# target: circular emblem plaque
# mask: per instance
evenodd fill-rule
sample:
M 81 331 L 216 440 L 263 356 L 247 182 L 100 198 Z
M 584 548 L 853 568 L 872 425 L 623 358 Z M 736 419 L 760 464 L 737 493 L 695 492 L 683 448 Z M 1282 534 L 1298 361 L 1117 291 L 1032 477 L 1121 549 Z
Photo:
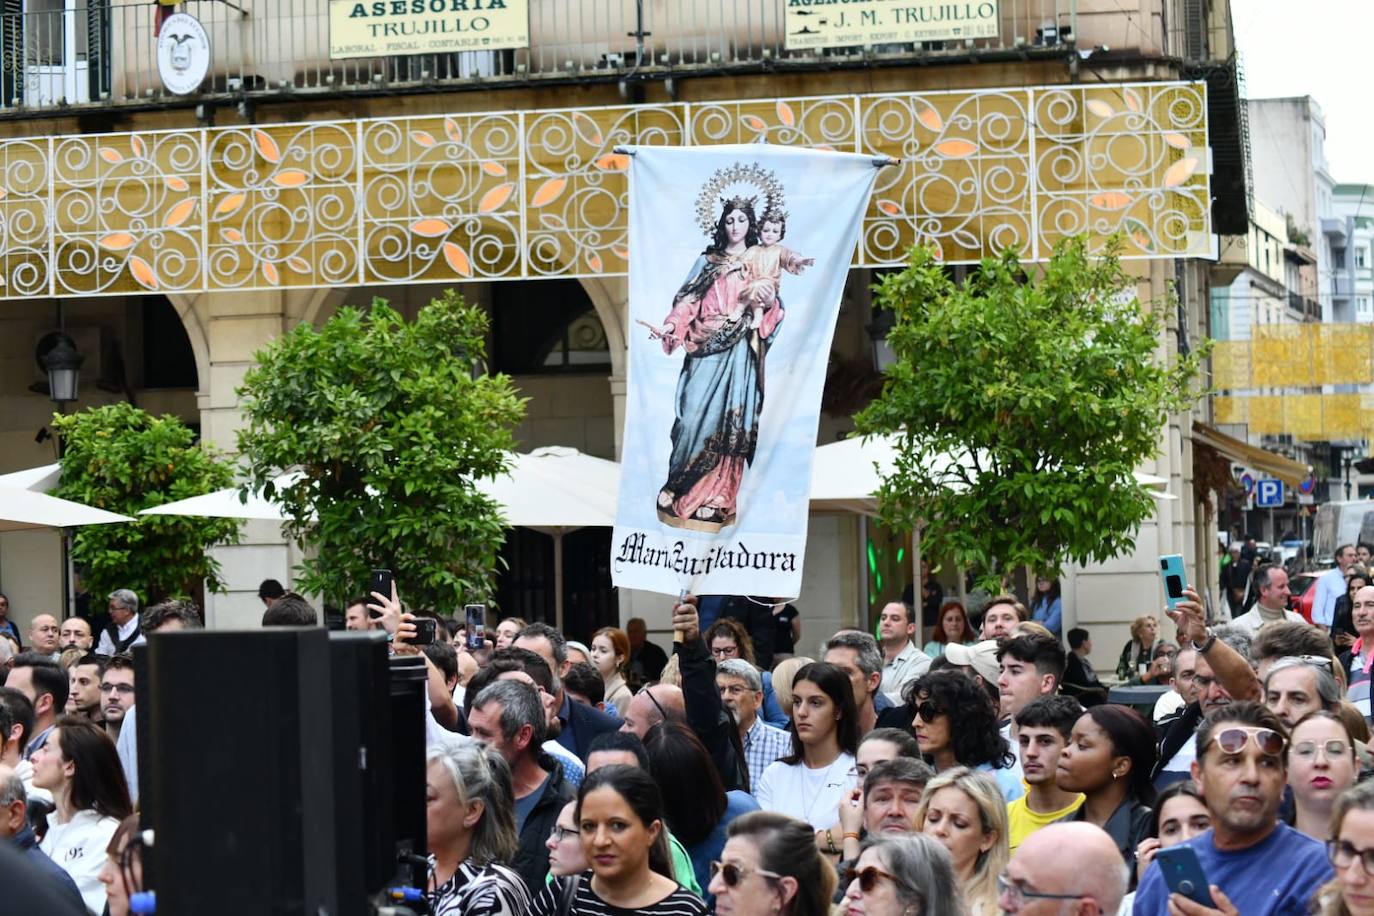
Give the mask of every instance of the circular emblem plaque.
M 184 13 L 174 13 L 165 20 L 159 33 L 156 46 L 157 66 L 163 84 L 169 92 L 180 96 L 197 92 L 207 75 L 211 59 L 210 43 L 207 32 L 196 18 Z

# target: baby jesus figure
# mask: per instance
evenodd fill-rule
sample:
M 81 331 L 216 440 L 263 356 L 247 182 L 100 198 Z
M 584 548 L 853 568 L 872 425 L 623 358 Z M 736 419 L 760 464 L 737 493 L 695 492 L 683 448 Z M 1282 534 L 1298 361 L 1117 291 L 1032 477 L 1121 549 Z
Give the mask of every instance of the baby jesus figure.
M 815 258 L 805 258 L 779 243 L 786 233 L 786 214 L 769 210 L 760 219 L 759 244 L 749 248 L 741 257 L 746 282 L 740 296 L 740 306 L 750 310 L 750 328 L 757 328 L 761 325 L 766 308 L 776 301 L 781 271 L 785 270 L 795 275 L 801 275 L 806 267 L 814 265 Z

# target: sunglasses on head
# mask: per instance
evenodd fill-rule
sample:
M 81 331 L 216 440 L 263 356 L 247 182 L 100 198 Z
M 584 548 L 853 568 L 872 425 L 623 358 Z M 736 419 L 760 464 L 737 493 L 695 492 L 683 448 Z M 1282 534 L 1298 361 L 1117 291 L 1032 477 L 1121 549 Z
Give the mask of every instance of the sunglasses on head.
M 1229 727 L 1218 730 L 1212 737 L 1212 741 L 1226 754 L 1239 754 L 1249 742 L 1253 742 L 1262 753 L 1269 756 L 1280 756 L 1283 752 L 1286 739 L 1278 732 L 1264 727 Z
M 938 717 L 945 714 L 945 710 L 933 701 L 927 700 L 919 703 L 916 707 L 916 713 L 924 722 L 929 723 Z
M 879 879 L 885 879 L 904 887 L 904 883 L 895 876 L 874 866 L 869 866 L 860 870 L 852 867 L 846 869 L 842 876 L 842 886 L 847 887 L 857 880 L 861 891 L 866 894 L 872 892 Z
M 755 874 L 770 880 L 780 880 L 782 876 L 773 872 L 732 863 L 723 863 L 719 861 L 712 861 L 709 866 L 710 874 L 712 881 L 718 873 L 727 887 L 732 888 L 738 886 L 740 882 L 750 874 Z

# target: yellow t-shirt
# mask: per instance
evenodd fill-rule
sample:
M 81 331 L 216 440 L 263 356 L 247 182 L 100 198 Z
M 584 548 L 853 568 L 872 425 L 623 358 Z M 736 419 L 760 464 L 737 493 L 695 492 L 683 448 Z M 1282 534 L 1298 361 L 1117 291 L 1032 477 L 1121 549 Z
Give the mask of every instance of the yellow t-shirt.
M 1084 796 L 1079 794 L 1069 806 L 1057 811 L 1046 813 L 1033 812 L 1028 806 L 1028 796 L 1024 796 L 1008 803 L 1009 841 L 1010 848 L 1013 852 L 1030 834 L 1043 827 L 1075 812 L 1083 804 Z

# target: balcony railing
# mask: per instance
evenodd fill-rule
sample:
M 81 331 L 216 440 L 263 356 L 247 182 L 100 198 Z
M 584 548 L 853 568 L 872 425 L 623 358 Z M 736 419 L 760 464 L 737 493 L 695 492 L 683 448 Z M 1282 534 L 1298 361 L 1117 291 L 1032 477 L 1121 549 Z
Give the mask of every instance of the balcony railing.
M 1321 321 L 1321 306 L 1317 300 L 1290 291 L 1287 295 L 1289 309 L 1304 320 Z
M 198 18 L 209 35 L 212 51 L 211 69 L 197 97 L 239 97 L 263 94 L 389 92 L 439 85 L 457 88 L 555 80 L 580 81 L 767 68 L 777 70 L 972 59 L 990 56 L 1066 55 L 1073 44 L 1078 23 L 1074 0 L 1002 0 L 997 4 L 998 34 L 988 37 L 841 48 L 787 49 L 784 0 L 528 0 L 529 48 L 330 60 L 329 0 L 187 0 L 178 8 Z M 81 5 L 63 9 L 63 0 L 30 0 L 30 6 L 49 5 L 53 10 L 0 14 L 0 112 L 78 106 L 149 104 L 170 100 L 156 69 L 157 5 L 149 1 L 80 0 Z M 1178 0 L 1124 0 L 1139 7 L 1131 35 L 1156 54 L 1176 42 L 1159 24 L 1168 18 L 1163 6 Z M 1090 30 L 1118 35 L 1099 14 L 1084 14 Z

